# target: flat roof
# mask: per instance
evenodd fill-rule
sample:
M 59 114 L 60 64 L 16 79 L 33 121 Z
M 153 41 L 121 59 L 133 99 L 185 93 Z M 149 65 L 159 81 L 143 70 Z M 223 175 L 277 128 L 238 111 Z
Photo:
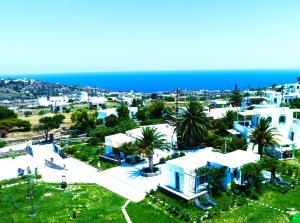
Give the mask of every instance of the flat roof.
M 247 111 L 239 112 L 237 113 L 241 115 L 244 116 L 248 116 L 257 115 L 258 113 L 252 110 L 245 110 Z
M 136 140 L 135 139 L 126 135 L 127 134 L 119 133 L 118 134 L 107 136 L 105 137 L 105 141 L 104 145 L 107 146 L 114 147 L 112 148 L 117 148 L 119 147 L 123 144 L 127 142 L 131 142 Z
M 273 138 L 275 138 L 278 143 L 278 144 L 283 145 L 292 145 L 296 143 L 294 142 L 288 138 L 281 135 L 277 135 Z
M 213 152 L 211 148 L 207 148 L 201 150 L 194 153 L 189 154 L 183 157 L 167 161 L 167 164 L 170 164 L 179 167 L 183 169 L 187 172 L 193 170 L 203 167 L 209 162 L 217 164 L 231 168 L 235 168 L 240 167 L 248 163 L 255 162 L 261 159 L 259 155 L 254 153 L 241 150 L 236 150 L 236 151 L 225 154 L 217 152 Z

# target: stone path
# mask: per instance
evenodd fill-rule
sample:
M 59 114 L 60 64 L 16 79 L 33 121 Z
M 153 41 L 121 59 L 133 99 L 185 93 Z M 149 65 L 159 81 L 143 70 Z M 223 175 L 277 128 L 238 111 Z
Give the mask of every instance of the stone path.
M 275 210 L 283 214 L 286 214 L 292 216 L 298 213 L 298 211 L 291 211 L 285 210 L 271 206 L 272 205 L 268 205 L 258 201 L 252 200 L 248 198 L 247 199 L 248 201 L 255 204 L 268 208 Z

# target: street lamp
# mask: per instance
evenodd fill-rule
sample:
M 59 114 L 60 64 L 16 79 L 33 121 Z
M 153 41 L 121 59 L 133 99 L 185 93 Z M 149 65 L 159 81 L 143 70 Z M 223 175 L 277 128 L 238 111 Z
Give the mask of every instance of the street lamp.
M 65 175 L 62 175 L 61 188 L 65 190 L 67 188 L 67 184 L 66 177 Z
M 227 137 L 223 137 L 220 139 L 224 140 L 224 152 L 226 155 L 227 151 L 227 141 L 231 142 L 232 140 L 232 138 Z

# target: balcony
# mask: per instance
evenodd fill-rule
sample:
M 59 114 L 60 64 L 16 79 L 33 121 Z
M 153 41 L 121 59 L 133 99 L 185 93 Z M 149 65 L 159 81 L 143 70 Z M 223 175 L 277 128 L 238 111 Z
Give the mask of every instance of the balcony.
M 233 125 L 233 127 L 236 131 L 240 132 L 243 136 L 247 136 L 246 137 L 250 135 L 250 132 L 252 125 L 251 121 L 235 121 Z

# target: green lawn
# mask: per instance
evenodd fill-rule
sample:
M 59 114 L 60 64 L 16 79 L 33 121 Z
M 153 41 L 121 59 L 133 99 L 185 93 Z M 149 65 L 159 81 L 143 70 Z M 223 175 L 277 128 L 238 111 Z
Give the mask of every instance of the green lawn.
M 74 209 L 78 213 L 76 222 L 121 222 L 119 223 L 126 222 L 121 212 L 121 207 L 125 202 L 126 200 L 96 185 L 69 185 L 67 190 L 63 192 L 60 188 L 60 185 L 56 184 L 39 183 L 35 189 L 35 195 L 33 200 L 38 214 L 34 217 L 29 217 L 28 215 L 31 205 L 31 200 L 25 199 L 27 185 L 25 184 L 3 189 L 0 190 L 0 222 L 12 222 L 12 217 L 15 222 L 20 222 L 24 223 L 29 222 L 73 222 L 70 219 Z
M 230 210 L 213 217 L 213 218 L 206 221 L 204 222 L 211 223 L 276 223 L 285 223 L 289 222 L 289 219 L 284 215 L 277 211 L 251 203 L 248 204 L 237 208 L 235 208 Z
M 181 221 L 173 217 L 172 217 L 165 213 L 160 209 L 156 209 L 145 201 L 141 201 L 143 202 L 135 203 L 131 203 L 127 206 L 126 210 L 132 221 L 132 222 L 137 223 L 168 223 L 170 222 L 175 223 L 179 223 L 183 221 Z
M 273 191 L 269 189 L 262 195 L 259 200 L 259 204 L 253 202 L 249 202 L 241 207 L 236 205 L 228 210 L 223 210 L 224 204 L 230 200 L 231 198 L 225 194 L 222 195 L 222 197 L 215 199 L 217 201 L 219 208 L 218 213 L 211 218 L 204 221 L 210 223 L 251 223 L 249 222 L 258 223 L 271 223 L 275 222 L 286 223 L 290 222 L 289 214 L 280 212 L 282 211 L 286 212 L 292 209 L 300 211 L 300 185 L 297 188 L 290 191 L 286 194 L 283 194 L 277 191 Z M 205 213 L 194 206 L 193 202 L 188 203 L 171 197 L 164 194 L 158 191 L 156 191 L 154 195 L 155 197 L 168 204 L 168 206 L 178 207 L 182 213 L 186 213 L 193 219 L 197 219 Z M 179 221 L 183 222 L 179 213 L 179 217 L 174 218 L 173 222 Z M 145 202 L 154 201 L 147 197 Z M 260 204 L 265 204 L 273 207 L 274 208 L 267 207 Z M 172 216 L 166 210 L 165 215 Z M 161 207 L 163 206 L 159 204 L 155 206 L 162 208 Z M 279 211 L 275 209 L 281 209 Z

